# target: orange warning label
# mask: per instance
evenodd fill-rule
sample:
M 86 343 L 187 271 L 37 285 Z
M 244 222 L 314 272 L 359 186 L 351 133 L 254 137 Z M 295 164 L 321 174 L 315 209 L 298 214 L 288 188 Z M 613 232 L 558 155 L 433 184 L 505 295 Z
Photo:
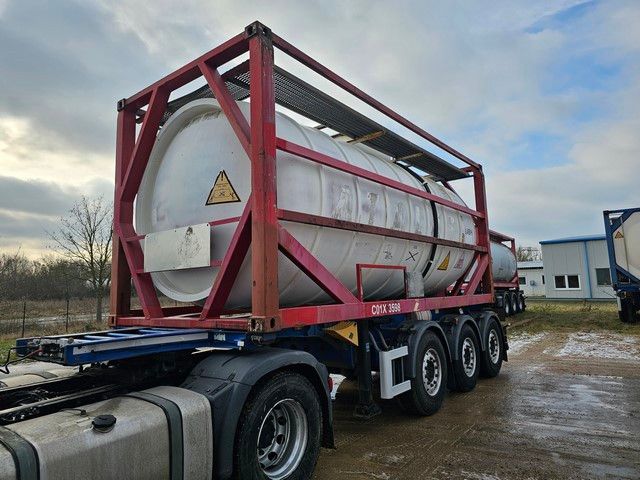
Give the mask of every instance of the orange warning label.
M 440 264 L 437 268 L 437 270 L 445 271 L 449 268 L 450 256 L 450 252 L 448 252 L 445 258 Z
M 205 205 L 221 204 L 237 202 L 241 201 L 224 170 L 219 172 L 216 178 L 213 186 L 210 192 Z

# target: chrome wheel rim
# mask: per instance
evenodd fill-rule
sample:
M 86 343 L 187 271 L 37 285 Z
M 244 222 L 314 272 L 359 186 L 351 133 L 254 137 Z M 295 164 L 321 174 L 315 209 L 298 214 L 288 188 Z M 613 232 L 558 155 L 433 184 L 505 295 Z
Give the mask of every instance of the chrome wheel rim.
M 422 366 L 423 380 L 424 387 L 428 395 L 432 396 L 436 395 L 440 388 L 442 381 L 442 367 L 439 355 L 434 348 L 429 348 L 425 353 Z
M 298 467 L 304 455 L 308 440 L 308 426 L 306 414 L 301 404 L 294 399 L 283 399 L 276 403 L 265 416 L 261 425 L 258 435 L 257 456 L 259 464 L 265 476 L 270 479 L 277 480 L 287 477 Z
M 474 375 L 476 366 L 476 351 L 475 346 L 472 340 L 468 337 L 464 339 L 462 346 L 462 356 L 463 366 L 464 372 L 467 377 L 471 377 Z
M 521 311 L 524 310 L 524 298 L 521 296 L 519 296 L 518 299 L 519 308 Z
M 500 353 L 500 347 L 499 343 L 498 336 L 495 330 L 490 330 L 488 338 L 488 344 L 490 359 L 493 364 L 495 364 L 498 362 Z

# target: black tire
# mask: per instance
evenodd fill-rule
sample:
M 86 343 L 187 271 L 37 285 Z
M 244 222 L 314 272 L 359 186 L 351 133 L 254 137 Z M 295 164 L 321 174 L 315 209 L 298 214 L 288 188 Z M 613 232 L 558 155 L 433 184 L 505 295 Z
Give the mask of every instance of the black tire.
M 237 429 L 234 452 L 234 479 L 269 479 L 284 459 L 295 457 L 300 459 L 291 463 L 290 471 L 284 478 L 288 480 L 311 478 L 319 454 L 321 438 L 322 410 L 316 389 L 306 377 L 292 372 L 282 372 L 276 374 L 254 392 L 244 406 Z M 291 442 L 292 437 L 287 438 L 294 430 L 294 424 L 300 425 L 300 431 L 307 430 L 306 443 L 295 452 L 302 442 Z M 262 460 L 270 464 L 264 470 L 259 461 L 259 439 L 262 443 Z M 278 428 L 284 428 L 287 433 L 278 433 Z M 258 438 L 262 430 L 262 439 Z M 287 407 L 292 411 L 286 412 Z
M 526 311 L 526 300 L 523 292 L 519 292 L 518 295 L 518 299 L 520 312 L 522 312 Z
M 640 319 L 636 312 L 636 308 L 633 300 L 624 298 L 620 300 L 620 304 L 619 317 L 622 322 L 627 323 L 635 323 Z
M 440 409 L 446 392 L 448 369 L 448 363 L 444 348 L 438 335 L 432 331 L 426 330 L 417 345 L 416 360 L 416 377 L 411 380 L 411 389 L 397 397 L 399 404 L 403 410 L 413 415 L 426 416 L 432 415 Z
M 506 317 L 507 317 L 511 316 L 513 312 L 512 310 L 512 306 L 511 293 L 509 292 L 504 292 L 503 297 L 503 308 L 505 316 Z
M 482 354 L 481 370 L 480 373 L 483 378 L 492 378 L 497 376 L 500 372 L 503 360 L 503 344 L 502 329 L 499 322 L 496 318 L 492 318 L 488 321 L 484 341 L 485 349 Z
M 516 292 L 512 292 L 510 293 L 511 301 L 511 307 L 512 315 L 519 313 L 518 306 L 518 297 Z
M 458 349 L 458 361 L 454 362 L 454 373 L 456 381 L 456 386 L 455 390 L 461 392 L 467 392 L 473 390 L 476 385 L 480 370 L 481 356 L 478 339 L 472 327 L 467 323 L 462 327 L 456 348 Z

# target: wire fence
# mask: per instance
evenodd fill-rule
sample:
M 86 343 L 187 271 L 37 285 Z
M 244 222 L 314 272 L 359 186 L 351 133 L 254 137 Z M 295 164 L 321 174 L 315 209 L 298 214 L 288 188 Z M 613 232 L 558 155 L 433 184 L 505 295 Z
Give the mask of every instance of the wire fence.
M 96 317 L 96 300 L 91 298 L 72 298 L 68 299 L 36 301 L 32 300 L 12 301 L 0 301 L 0 337 L 18 337 L 59 334 L 77 331 L 88 331 L 107 328 L 109 309 L 108 298 L 103 299 L 102 308 L 102 318 L 99 322 Z

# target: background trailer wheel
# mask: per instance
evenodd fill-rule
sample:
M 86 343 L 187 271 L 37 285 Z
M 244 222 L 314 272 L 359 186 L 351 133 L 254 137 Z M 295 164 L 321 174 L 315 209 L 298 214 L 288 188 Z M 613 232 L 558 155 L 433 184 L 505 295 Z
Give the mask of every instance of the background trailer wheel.
M 512 315 L 519 313 L 518 306 L 518 293 L 516 292 L 511 292 L 510 295 L 511 305 L 511 309 Z
M 503 347 L 502 330 L 498 321 L 494 318 L 490 318 L 485 329 L 484 338 L 484 342 L 485 348 L 482 354 L 481 371 L 481 375 L 486 378 L 492 378 L 498 375 L 501 369 L 503 358 Z
M 256 390 L 245 405 L 238 426 L 234 451 L 234 476 L 239 479 L 306 479 L 311 477 L 318 457 L 321 438 L 322 410 L 316 390 L 309 380 L 300 374 L 289 372 L 279 372 Z
M 526 309 L 526 304 L 524 294 L 523 292 L 519 292 L 517 293 L 518 305 L 518 312 L 524 312 Z
M 417 345 L 415 357 L 416 361 L 415 370 L 416 375 L 411 381 L 411 389 L 397 397 L 402 409 L 415 415 L 426 416 L 436 413 L 441 407 L 446 392 L 448 369 L 448 360 L 442 342 L 436 333 L 426 329 Z
M 476 334 L 470 324 L 467 323 L 462 326 L 456 347 L 457 349 L 457 359 L 453 363 L 453 367 L 455 378 L 455 390 L 462 392 L 467 392 L 475 388 L 480 369 L 480 356 L 481 352 Z
M 512 307 L 511 295 L 508 291 L 503 293 L 503 309 L 505 314 L 505 318 L 511 316 L 513 312 Z

